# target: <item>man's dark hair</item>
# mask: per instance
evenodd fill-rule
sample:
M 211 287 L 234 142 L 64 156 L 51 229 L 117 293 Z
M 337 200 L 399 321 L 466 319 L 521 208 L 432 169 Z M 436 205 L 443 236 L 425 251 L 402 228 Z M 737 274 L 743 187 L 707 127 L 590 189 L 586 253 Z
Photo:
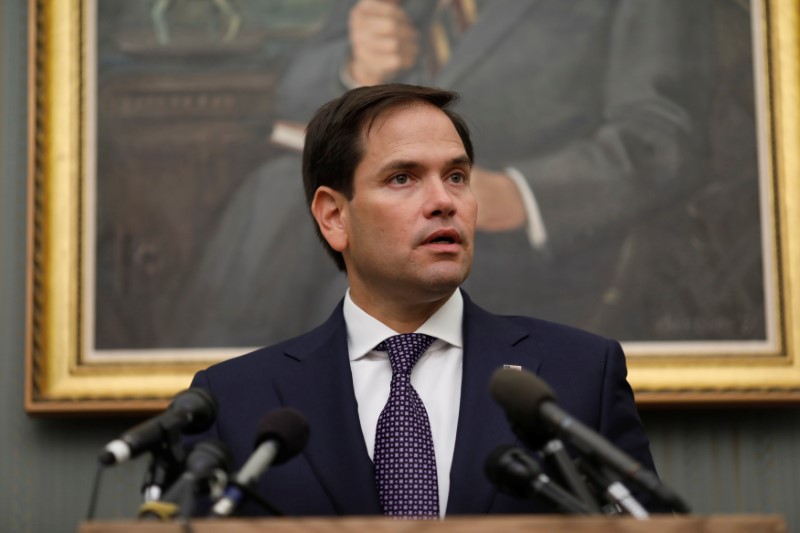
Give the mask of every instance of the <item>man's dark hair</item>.
M 387 111 L 417 104 L 430 104 L 445 113 L 453 124 L 463 144 L 470 162 L 474 161 L 473 147 L 465 121 L 448 107 L 458 101 L 458 93 L 432 88 L 401 84 L 388 84 L 353 89 L 322 106 L 316 113 L 307 127 L 303 158 L 302 172 L 307 203 L 310 208 L 315 192 L 321 186 L 327 186 L 342 193 L 349 201 L 354 195 L 354 173 L 365 154 L 366 133 L 377 118 Z M 317 234 L 341 271 L 346 270 L 342 254 L 332 249 L 322 235 L 319 226 L 316 225 Z

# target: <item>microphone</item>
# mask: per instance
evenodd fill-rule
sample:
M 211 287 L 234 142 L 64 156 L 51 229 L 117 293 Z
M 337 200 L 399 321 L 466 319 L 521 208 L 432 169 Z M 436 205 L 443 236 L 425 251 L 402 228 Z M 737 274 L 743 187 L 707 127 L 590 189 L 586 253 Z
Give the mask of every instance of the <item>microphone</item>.
M 588 461 L 582 459 L 578 465 L 579 469 L 583 472 L 593 481 L 594 485 L 600 489 L 610 504 L 607 514 L 617 514 L 619 509 L 626 512 L 637 519 L 642 520 L 649 518 L 649 513 L 630 492 L 625 485 L 621 483 L 616 475 L 604 468 L 597 468 Z M 617 512 L 614 511 L 616 507 Z
M 187 517 L 194 511 L 195 493 L 209 491 L 213 487 L 224 486 L 231 463 L 230 453 L 225 445 L 219 442 L 211 441 L 197 443 L 188 455 L 185 464 L 185 471 L 181 476 L 169 489 L 161 500 L 145 502 L 140 508 L 139 518 L 168 520 L 173 518 L 177 515 Z
M 514 431 L 524 440 L 530 435 L 535 435 L 540 432 L 542 425 L 568 441 L 584 454 L 598 459 L 609 466 L 624 478 L 634 482 L 677 511 L 683 513 L 689 513 L 688 507 L 677 494 L 662 484 L 658 477 L 597 433 L 572 417 L 555 403 L 555 395 L 545 382 L 530 372 L 508 369 L 497 369 L 492 378 L 490 387 L 493 398 L 504 408 Z
M 202 432 L 210 428 L 216 418 L 217 407 L 213 397 L 202 388 L 191 388 L 177 394 L 165 412 L 130 429 L 117 439 L 108 443 L 98 457 L 100 463 L 107 466 L 121 463 L 159 445 L 165 440 L 177 440 L 177 433 L 193 434 Z
M 544 458 L 557 473 L 567 489 L 588 507 L 591 512 L 600 513 L 601 509 L 589 489 L 566 450 L 561 440 L 555 437 L 549 432 L 538 431 L 534 434 L 527 434 L 524 443 L 529 449 L 537 449 L 540 458 Z
M 236 475 L 233 483 L 229 484 L 224 495 L 212 508 L 212 515 L 221 517 L 228 516 L 243 502 L 247 491 L 253 487 L 259 478 L 269 466 L 282 464 L 301 452 L 307 444 L 310 432 L 308 423 L 304 416 L 292 408 L 282 408 L 267 413 L 259 423 L 254 446 L 255 450 Z
M 596 501 L 592 496 L 586 484 L 578 472 L 563 444 L 560 439 L 552 438 L 542 446 L 542 453 L 550 462 L 561 476 L 561 481 L 594 513 L 600 513 L 600 508 Z
M 540 495 L 570 514 L 591 514 L 590 509 L 583 503 L 553 482 L 544 474 L 536 461 L 521 450 L 508 445 L 500 445 L 487 458 L 485 465 L 485 472 L 488 478 L 502 491 L 519 498 L 530 499 L 535 495 Z

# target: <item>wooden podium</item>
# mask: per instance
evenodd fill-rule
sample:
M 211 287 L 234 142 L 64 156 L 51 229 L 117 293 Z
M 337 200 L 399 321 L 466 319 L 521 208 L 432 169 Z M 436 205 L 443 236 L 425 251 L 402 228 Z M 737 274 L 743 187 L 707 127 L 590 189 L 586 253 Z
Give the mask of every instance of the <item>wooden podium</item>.
M 785 520 L 779 516 L 742 515 L 675 517 L 664 516 L 641 521 L 629 518 L 613 518 L 593 517 L 581 518 L 558 516 L 522 515 L 518 516 L 494 516 L 456 517 L 438 521 L 394 520 L 378 517 L 239 519 L 200 519 L 191 521 L 189 531 L 196 533 L 267 533 L 334 532 L 350 533 L 363 532 L 392 533 L 398 532 L 455 533 L 501 532 L 584 533 L 593 532 L 618 533 L 786 533 Z M 96 521 L 80 523 L 78 533 L 182 533 L 186 531 L 185 525 L 178 522 Z

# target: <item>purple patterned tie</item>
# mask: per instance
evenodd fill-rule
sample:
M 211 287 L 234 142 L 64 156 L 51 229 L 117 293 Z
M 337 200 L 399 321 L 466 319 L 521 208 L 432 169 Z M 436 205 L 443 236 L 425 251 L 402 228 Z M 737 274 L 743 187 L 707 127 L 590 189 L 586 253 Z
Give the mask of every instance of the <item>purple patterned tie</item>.
M 413 366 L 435 339 L 427 335 L 411 333 L 390 337 L 376 347 L 380 352 L 387 349 L 393 373 L 389 398 L 378 419 L 374 454 L 375 474 L 379 496 L 385 516 L 435 519 L 439 517 L 438 483 L 434 450 L 428 415 L 420 398 L 410 382 L 410 376 Z

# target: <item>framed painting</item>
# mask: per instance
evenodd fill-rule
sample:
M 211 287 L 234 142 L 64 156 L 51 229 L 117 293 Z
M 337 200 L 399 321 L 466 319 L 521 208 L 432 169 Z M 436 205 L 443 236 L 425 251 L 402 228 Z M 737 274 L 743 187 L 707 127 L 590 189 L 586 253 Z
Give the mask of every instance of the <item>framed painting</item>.
M 514 183 L 525 217 L 516 222 L 499 217 L 478 220 L 475 266 L 464 288 L 480 305 L 500 314 L 526 314 L 570 324 L 621 340 L 628 356 L 629 378 L 640 405 L 789 403 L 800 399 L 800 234 L 800 157 L 800 59 L 800 9 L 790 0 L 561 1 L 483 3 L 443 57 L 431 38 L 439 27 L 437 2 L 408 2 L 405 17 L 414 42 L 407 65 L 385 75 L 395 81 L 441 86 L 461 93 L 459 110 L 471 127 L 477 155 L 473 179 L 495 174 Z M 163 408 L 171 396 L 188 386 L 194 372 L 217 361 L 300 333 L 323 321 L 346 290 L 345 279 L 320 247 L 305 205 L 300 173 L 303 125 L 318 106 L 359 82 L 346 18 L 355 1 L 309 0 L 296 1 L 72 0 L 60 2 L 30 1 L 30 143 L 26 409 L 32 413 L 144 412 Z

